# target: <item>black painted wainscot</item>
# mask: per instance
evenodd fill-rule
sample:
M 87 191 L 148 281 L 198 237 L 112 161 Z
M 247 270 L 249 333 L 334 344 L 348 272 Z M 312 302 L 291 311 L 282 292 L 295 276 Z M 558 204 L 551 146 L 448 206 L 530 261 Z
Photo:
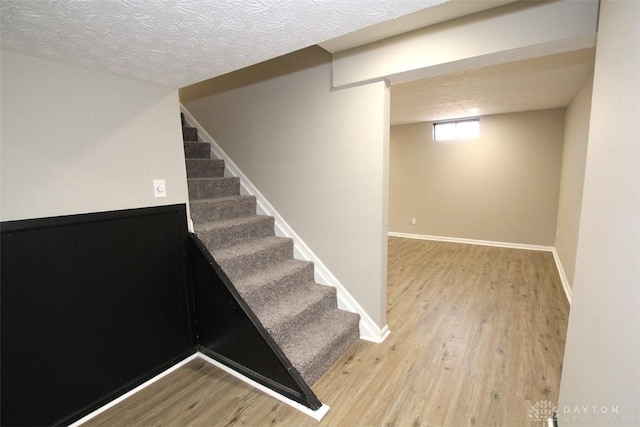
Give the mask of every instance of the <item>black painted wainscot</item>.
M 120 211 L 8 222 L 1 223 L 1 419 L 2 425 L 63 425 L 78 419 L 161 372 L 194 352 L 195 336 L 192 328 L 184 256 L 184 243 L 187 236 L 185 204 Z
M 198 351 L 287 397 L 315 410 L 321 406 L 319 400 L 273 341 L 197 237 L 188 233 L 185 204 L 0 223 L 1 337 L 1 425 L 6 426 L 65 425 L 76 421 Z

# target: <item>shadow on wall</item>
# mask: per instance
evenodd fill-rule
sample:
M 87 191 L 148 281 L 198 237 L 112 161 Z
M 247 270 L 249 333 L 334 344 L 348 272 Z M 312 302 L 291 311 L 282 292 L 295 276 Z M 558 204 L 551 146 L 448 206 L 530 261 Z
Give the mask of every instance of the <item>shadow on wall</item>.
M 313 46 L 277 58 L 220 76 L 180 89 L 180 102 L 186 103 L 254 84 L 288 75 L 292 75 L 304 70 L 310 69 L 317 66 L 331 62 L 331 55 L 323 49 L 317 46 Z M 332 83 L 328 81 L 329 87 Z

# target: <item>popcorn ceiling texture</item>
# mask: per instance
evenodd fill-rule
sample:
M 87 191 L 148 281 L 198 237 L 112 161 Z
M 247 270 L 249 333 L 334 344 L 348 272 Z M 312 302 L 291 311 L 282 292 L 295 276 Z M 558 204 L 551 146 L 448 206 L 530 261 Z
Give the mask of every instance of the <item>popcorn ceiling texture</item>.
M 448 1 L 446 0 L 149 0 L 0 0 L 2 48 L 85 68 L 138 79 L 170 87 L 180 88 L 346 34 L 359 29 Z

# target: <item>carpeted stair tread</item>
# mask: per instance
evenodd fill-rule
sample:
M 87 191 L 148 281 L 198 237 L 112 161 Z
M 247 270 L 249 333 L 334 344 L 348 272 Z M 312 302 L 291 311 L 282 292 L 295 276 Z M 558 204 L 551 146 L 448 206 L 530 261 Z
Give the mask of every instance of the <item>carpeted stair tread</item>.
M 310 322 L 315 322 L 324 312 L 335 308 L 337 303 L 335 288 L 316 284 L 312 282 L 300 284 L 281 297 L 273 300 L 270 304 L 263 304 L 252 308 L 265 327 L 280 346 L 284 346 L 296 332 Z
M 224 177 L 224 160 L 218 159 L 202 158 L 204 159 L 186 159 L 187 178 Z
M 183 137 L 183 141 L 198 141 L 198 132 L 197 128 L 193 127 L 187 126 L 183 123 L 182 129 Z
M 209 177 L 205 178 L 191 178 L 187 180 L 189 200 L 222 197 L 234 195 L 239 195 L 240 185 L 240 181 L 238 177 Z
M 307 324 L 294 335 L 291 340 L 282 347 L 283 351 L 303 377 L 309 384 L 314 384 L 331 366 L 359 337 L 359 315 L 337 309 L 333 309 L 326 312 L 314 322 Z
M 185 141 L 183 145 L 184 145 L 185 158 L 190 159 L 198 158 L 202 159 L 206 159 L 210 158 L 211 153 L 210 144 L 202 142 L 193 142 Z
M 256 273 L 274 264 L 293 257 L 293 243 L 292 239 L 278 236 L 271 236 L 258 239 L 255 239 L 235 245 L 212 251 L 212 253 L 215 259 L 232 281 L 235 281 L 244 276 Z
M 192 219 L 196 224 L 228 219 L 236 217 L 243 217 L 255 214 L 256 210 L 256 201 L 255 196 L 239 195 L 216 198 L 194 200 L 190 201 L 190 209 Z
M 210 251 L 216 250 L 232 244 L 236 244 L 245 241 L 274 235 L 274 217 L 263 215 L 251 215 L 249 216 L 235 218 L 194 225 L 195 231 L 200 239 Z
M 273 265 L 266 269 L 255 274 L 248 275 L 234 282 L 238 290 L 248 304 L 252 307 L 258 307 L 282 296 L 301 283 L 313 282 L 314 278 L 314 266 L 312 262 L 293 259 L 289 259 Z

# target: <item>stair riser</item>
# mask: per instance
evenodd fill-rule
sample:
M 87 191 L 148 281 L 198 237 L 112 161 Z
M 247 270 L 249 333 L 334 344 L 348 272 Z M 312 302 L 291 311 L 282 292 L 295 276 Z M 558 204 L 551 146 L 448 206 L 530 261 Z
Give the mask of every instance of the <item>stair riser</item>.
M 287 318 L 286 320 L 274 325 L 263 324 L 272 335 L 275 341 L 281 346 L 285 346 L 293 335 L 299 330 L 303 328 L 308 324 L 316 323 L 328 310 L 335 309 L 337 305 L 336 293 L 334 288 L 334 292 L 327 292 L 319 299 L 314 301 L 303 309 L 299 311 L 293 316 Z
M 213 256 L 232 281 L 236 281 L 247 275 L 254 274 L 276 263 L 292 258 L 293 254 L 293 242 L 289 239 L 284 239 L 279 243 L 249 254 L 227 258 L 216 256 L 215 250 Z
M 186 159 L 187 178 L 197 178 L 220 177 L 224 177 L 224 161 L 219 159 Z
M 206 143 L 194 142 L 185 142 L 184 145 L 185 158 L 198 159 L 196 158 L 202 159 L 206 159 L 210 158 L 210 144 Z
M 351 344 L 359 339 L 359 327 L 356 319 L 348 330 L 333 340 L 330 345 L 324 347 L 322 351 L 316 354 L 311 364 L 305 367 L 299 368 L 300 373 L 307 383 L 312 385 L 316 382 L 351 345 Z
M 228 178 L 193 179 L 188 180 L 188 187 L 189 199 L 192 200 L 221 197 L 236 195 L 239 195 L 240 185 L 239 177 L 230 177 Z
M 190 203 L 191 211 L 191 215 L 194 223 L 202 223 L 215 221 L 252 215 L 256 213 L 256 201 L 255 197 L 246 196 L 248 197 L 229 199 L 212 199 L 205 202 L 195 203 Z
M 197 235 L 209 250 L 214 251 L 223 248 L 228 245 L 241 243 L 250 240 L 274 235 L 274 221 L 273 217 L 265 216 L 258 221 L 248 224 L 244 224 L 204 231 L 197 231 Z

